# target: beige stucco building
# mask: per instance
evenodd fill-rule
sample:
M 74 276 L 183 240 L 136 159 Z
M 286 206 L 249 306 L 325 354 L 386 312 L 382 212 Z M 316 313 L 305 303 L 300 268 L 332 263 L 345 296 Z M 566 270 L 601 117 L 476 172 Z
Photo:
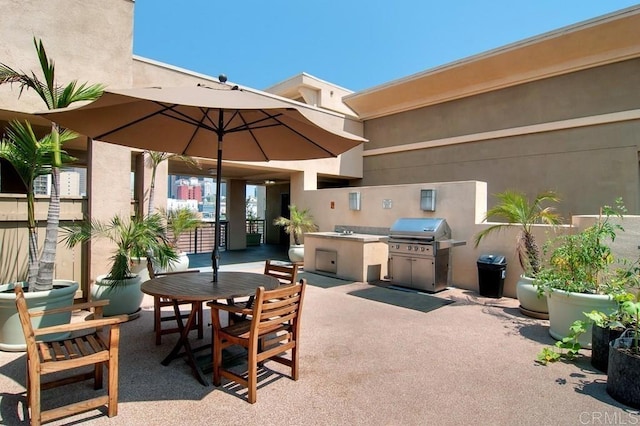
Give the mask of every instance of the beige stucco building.
M 279 243 L 280 233 L 270 224 L 286 201 L 310 208 L 322 231 L 340 225 L 388 228 L 396 217 L 429 215 L 448 218 L 454 238 L 471 242 L 494 193 L 511 188 L 533 194 L 550 188 L 559 192 L 564 200 L 559 207 L 564 215 L 596 213 L 599 206 L 622 195 L 631 213 L 640 212 L 640 181 L 638 159 L 640 132 L 640 5 L 355 93 L 302 72 L 265 91 L 322 108 L 334 119 L 343 121 L 345 129 L 368 139 L 367 143 L 334 159 L 260 163 L 223 162 L 231 230 L 230 249 L 244 249 L 245 185 L 272 182 L 267 188 L 267 243 Z M 56 60 L 57 77 L 62 83 L 75 79 L 117 88 L 156 85 L 181 86 L 218 80 L 212 77 L 133 55 L 133 17 L 136 4 L 131 0 L 37 1 L 0 0 L 4 16 L 21 25 L 0 25 L 0 61 L 22 70 L 38 69 L 32 37 L 42 38 L 49 55 Z M 85 213 L 99 219 L 132 212 L 129 175 L 135 170 L 137 190 L 133 206 L 144 207 L 149 174 L 140 152 L 127 148 L 82 138 L 66 147 L 88 171 L 87 198 L 64 198 L 62 220 L 80 220 Z M 19 254 L 9 262 L 4 254 L 10 245 L 24 247 L 24 196 L 11 192 L 11 176 L 3 166 L 0 187 L 0 231 L 3 235 L 0 280 L 16 279 L 22 267 Z M 454 251 L 452 284 L 471 289 L 477 288 L 475 259 L 483 249 L 507 254 L 510 266 L 505 293 L 514 296 L 514 283 L 519 273 L 510 235 L 477 249 L 470 244 Z M 94 243 L 88 252 L 58 250 L 58 274 L 82 282 L 84 290 L 98 274 L 105 272 L 111 247 Z M 0 127 L 13 118 L 30 118 L 45 131 L 49 123 L 29 114 L 42 109 L 41 101 L 27 91 L 19 100 L 17 87 L 0 86 Z M 419 189 L 432 188 L 439 190 L 437 212 L 425 212 L 419 209 Z M 349 211 L 346 197 L 357 186 L 363 198 L 361 211 Z M 163 163 L 160 175 L 185 173 L 184 163 Z M 39 219 L 44 222 L 47 198 L 39 199 Z M 158 179 L 157 194 L 166 194 L 166 179 Z M 216 162 L 202 160 L 202 175 Z M 394 208 L 381 207 L 390 199 Z

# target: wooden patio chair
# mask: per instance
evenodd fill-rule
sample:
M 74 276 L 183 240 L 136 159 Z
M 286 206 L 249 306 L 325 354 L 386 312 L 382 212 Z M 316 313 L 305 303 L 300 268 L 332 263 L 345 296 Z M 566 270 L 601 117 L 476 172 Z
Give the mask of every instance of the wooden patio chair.
M 154 325 L 155 341 L 156 345 L 160 345 L 161 341 L 162 335 L 181 332 L 177 324 L 177 317 L 174 309 L 173 314 L 163 315 L 162 307 L 170 307 L 174 308 L 174 304 L 172 300 L 164 297 L 154 296 Z M 192 325 L 192 330 L 197 330 L 199 339 L 203 339 L 203 314 L 202 303 L 198 302 L 185 302 L 179 304 L 179 306 L 190 305 L 189 309 L 196 310 L 197 312 L 195 319 Z M 156 272 L 151 258 L 147 258 L 147 270 L 151 279 L 163 276 L 188 273 L 199 273 L 199 270 L 191 270 L 171 272 Z M 176 325 L 163 328 L 163 323 L 173 323 Z M 189 313 L 180 313 L 181 319 L 186 319 Z
M 288 285 L 292 284 L 296 282 L 297 278 L 298 269 L 299 265 L 295 263 L 281 262 L 270 260 L 266 260 L 265 263 L 264 274 L 272 276 L 276 278 L 280 281 L 281 285 Z
M 257 368 L 267 360 L 275 361 L 291 368 L 291 379 L 298 380 L 299 349 L 299 343 L 301 311 L 306 287 L 306 280 L 302 279 L 300 283 L 282 287 L 268 291 L 261 287 L 257 289 L 253 309 L 240 309 L 235 306 L 214 301 L 207 304 L 211 307 L 212 322 L 214 326 L 213 333 L 213 384 L 220 387 L 222 376 L 248 388 L 248 402 L 255 403 L 257 388 Z M 222 367 L 222 349 L 234 345 L 239 345 L 247 349 L 247 378 Z M 238 322 L 225 327 L 221 326 L 219 311 L 224 311 L 251 315 L 251 319 Z M 290 359 L 283 356 L 289 349 L 291 353 Z
M 29 312 L 21 285 L 14 289 L 16 296 L 16 304 L 27 347 L 26 355 L 27 373 L 26 381 L 27 395 L 27 405 L 30 410 L 31 425 L 36 425 L 106 405 L 108 417 L 117 416 L 118 390 L 118 368 L 119 324 L 128 320 L 126 315 L 106 318 L 102 318 L 102 307 L 108 304 L 108 300 L 78 304 L 65 308 L 35 311 Z M 48 389 L 93 378 L 95 390 L 103 387 L 103 366 L 108 369 L 107 395 L 95 397 L 90 399 L 43 411 L 41 405 L 41 391 Z M 80 309 L 94 308 L 94 320 L 34 329 L 30 320 L 34 317 Z M 45 375 L 92 365 L 93 371 L 75 372 L 64 377 L 56 376 L 55 380 L 43 381 Z M 67 333 L 73 333 L 68 339 L 44 342 L 37 337 L 53 333 Z M 104 333 L 104 328 L 108 328 L 108 333 Z
M 265 261 L 264 274 L 275 277 L 280 283 L 280 285 L 290 285 L 296 283 L 299 264 L 277 261 L 269 259 Z M 250 296 L 247 300 L 241 301 L 226 301 L 230 304 L 234 304 L 239 308 L 251 309 L 255 296 Z M 236 315 L 238 314 L 229 313 L 229 322 L 236 322 L 247 318 L 247 314 Z

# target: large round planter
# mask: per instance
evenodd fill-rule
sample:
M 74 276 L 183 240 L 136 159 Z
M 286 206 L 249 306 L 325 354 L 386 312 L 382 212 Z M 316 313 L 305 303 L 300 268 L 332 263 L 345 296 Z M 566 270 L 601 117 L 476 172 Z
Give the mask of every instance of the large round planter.
M 0 351 L 26 351 L 26 343 L 15 304 L 15 295 L 14 291 L 15 283 L 0 285 Z M 25 292 L 25 297 L 29 310 L 39 310 L 60 308 L 71 306 L 79 286 L 78 282 L 66 280 L 53 280 L 54 289 L 49 291 Z M 39 328 L 70 323 L 71 312 L 47 315 L 42 317 L 37 317 L 32 320 L 33 328 Z M 67 337 L 69 333 L 59 334 L 44 336 L 44 340 L 53 340 Z
M 139 275 L 135 275 L 133 278 L 127 279 L 124 284 L 113 285 L 113 280 L 106 279 L 106 275 L 99 275 L 91 289 L 91 299 L 92 301 L 109 299 L 109 305 L 105 306 L 103 312 L 103 316 L 112 316 L 125 314 L 130 315 L 136 313 L 139 309 L 143 299 L 144 295 L 141 291 L 142 280 Z
M 608 369 L 608 363 L 610 342 L 620 337 L 624 330 L 622 329 L 612 329 L 608 327 L 601 327 L 594 324 L 592 328 L 592 342 L 591 365 L 600 371 L 606 373 Z
M 132 264 L 130 265 L 130 269 L 132 273 L 138 275 L 140 278 L 142 283 L 150 279 L 149 273 L 147 267 L 147 258 L 132 258 Z
M 624 404 L 634 408 L 640 408 L 640 357 L 636 355 L 631 354 L 628 349 L 621 349 L 614 347 L 615 340 L 610 343 L 608 365 L 608 374 L 606 391 L 611 397 Z
M 574 321 L 587 319 L 583 312 L 590 312 L 594 310 L 609 314 L 616 310 L 617 306 L 616 302 L 610 296 L 606 295 L 591 294 L 568 292 L 561 290 L 553 290 L 547 293 L 547 300 L 549 311 L 549 332 L 552 337 L 557 340 L 561 340 L 570 334 L 570 327 Z M 578 337 L 578 342 L 585 348 L 591 348 L 592 338 L 592 334 L 591 325 L 589 325 L 586 332 L 582 334 Z
M 294 263 L 299 262 L 303 262 L 304 260 L 304 245 L 300 244 L 302 245 L 290 245 L 289 249 L 288 254 L 290 261 Z
M 520 304 L 520 310 L 523 314 L 534 318 L 543 319 L 548 319 L 549 317 L 547 299 L 545 295 L 539 297 L 537 288 L 533 283 L 534 279 L 521 274 L 521 276 L 516 285 L 516 294 Z
M 189 266 L 189 258 L 185 252 L 179 253 L 179 257 L 176 261 L 172 262 L 165 268 L 157 268 L 159 272 L 180 272 L 188 270 Z

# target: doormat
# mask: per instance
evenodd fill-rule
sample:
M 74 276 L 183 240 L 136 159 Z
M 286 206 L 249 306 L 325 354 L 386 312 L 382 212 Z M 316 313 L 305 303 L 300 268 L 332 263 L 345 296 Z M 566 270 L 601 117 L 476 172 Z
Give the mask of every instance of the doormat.
M 348 294 L 366 299 L 423 312 L 428 312 L 453 303 L 453 301 L 436 297 L 420 292 L 403 289 L 399 289 L 380 287 L 373 287 L 365 289 L 349 292 Z
M 308 284 L 313 286 L 320 287 L 325 289 L 345 285 L 351 284 L 354 282 L 351 280 L 346 280 L 323 275 L 313 273 L 305 272 L 299 272 L 297 276 L 298 280 L 304 278 L 306 279 Z

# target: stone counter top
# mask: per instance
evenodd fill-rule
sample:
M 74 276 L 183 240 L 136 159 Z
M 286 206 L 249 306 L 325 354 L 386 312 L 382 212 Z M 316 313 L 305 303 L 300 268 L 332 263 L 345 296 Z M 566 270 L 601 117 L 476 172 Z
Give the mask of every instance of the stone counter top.
M 389 238 L 384 235 L 365 234 L 357 233 L 346 233 L 331 231 L 325 232 L 317 232 L 305 233 L 304 238 L 311 237 L 334 239 L 347 240 L 361 242 L 385 242 Z

